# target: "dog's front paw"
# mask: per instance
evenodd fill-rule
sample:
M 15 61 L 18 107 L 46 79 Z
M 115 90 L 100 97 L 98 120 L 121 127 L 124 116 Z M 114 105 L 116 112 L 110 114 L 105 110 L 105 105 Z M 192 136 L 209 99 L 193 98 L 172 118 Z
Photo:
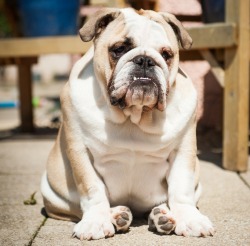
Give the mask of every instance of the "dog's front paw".
M 162 234 L 168 234 L 175 229 L 175 222 L 169 215 L 169 211 L 166 205 L 165 204 L 157 207 L 153 208 L 149 216 L 148 221 L 149 226 L 149 230 L 154 231 L 156 231 Z
M 177 205 L 177 206 L 170 210 L 173 217 L 176 222 L 175 232 L 177 235 L 190 236 L 194 236 L 198 237 L 203 236 L 203 237 L 208 236 L 213 236 L 215 232 L 213 225 L 209 219 L 205 216 L 199 212 L 199 211 L 196 207 L 189 205 Z
M 131 211 L 128 207 L 124 206 L 116 206 L 118 207 L 111 208 L 111 220 L 112 222 L 115 226 L 117 231 L 121 231 L 124 232 L 128 231 L 128 230 L 133 218 L 132 215 Z
M 96 215 L 98 214 L 92 215 L 94 214 L 90 215 L 87 214 L 83 219 L 74 226 L 73 232 L 72 236 L 75 237 L 79 238 L 81 240 L 101 239 L 102 238 L 109 237 L 113 236 L 115 232 L 113 224 L 111 222 L 109 214 L 106 216 L 101 215 L 103 214 Z

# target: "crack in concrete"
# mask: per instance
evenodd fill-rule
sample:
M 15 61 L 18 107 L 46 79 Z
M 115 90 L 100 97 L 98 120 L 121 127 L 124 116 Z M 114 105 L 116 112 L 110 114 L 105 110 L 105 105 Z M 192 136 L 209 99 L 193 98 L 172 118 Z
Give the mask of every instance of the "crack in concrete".
M 242 177 L 240 173 L 238 171 L 237 173 L 239 177 L 246 186 L 250 189 L 250 185 L 249 184 L 245 179 L 246 178 Z
M 33 243 L 36 237 L 41 229 L 45 224 L 47 220 L 47 217 L 45 217 L 42 222 L 41 224 L 37 229 L 32 236 L 32 237 L 29 242 L 26 246 L 31 246 Z

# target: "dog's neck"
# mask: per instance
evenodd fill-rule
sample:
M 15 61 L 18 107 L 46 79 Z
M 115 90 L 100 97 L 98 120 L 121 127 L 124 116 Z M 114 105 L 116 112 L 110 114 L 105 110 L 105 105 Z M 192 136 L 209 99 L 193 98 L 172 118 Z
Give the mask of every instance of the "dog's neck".
M 147 111 L 144 111 L 142 106 L 133 106 L 122 110 L 117 107 L 112 106 L 105 108 L 110 112 L 104 115 L 106 115 L 106 119 L 116 124 L 128 124 L 129 122 L 133 125 L 137 125 L 142 131 L 147 133 L 150 134 L 162 134 L 164 124 L 166 115 L 165 112 L 160 111 L 155 108 L 151 110 Z
M 135 105 L 128 108 L 125 108 L 123 111 L 126 116 L 129 117 L 130 117 L 131 122 L 135 124 L 139 124 L 143 115 L 144 111 L 143 113 L 143 106 L 141 105 Z

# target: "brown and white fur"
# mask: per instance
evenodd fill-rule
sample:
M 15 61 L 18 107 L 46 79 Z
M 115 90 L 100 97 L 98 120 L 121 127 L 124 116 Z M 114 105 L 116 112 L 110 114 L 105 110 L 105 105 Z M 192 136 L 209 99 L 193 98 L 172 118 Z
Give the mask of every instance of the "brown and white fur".
M 199 164 L 196 154 L 196 117 L 197 95 L 191 80 L 179 67 L 179 55 L 178 40 L 185 49 L 191 46 L 192 40 L 180 23 L 172 14 L 141 10 L 137 12 L 131 9 L 103 9 L 94 15 L 79 32 L 83 41 L 94 39 L 94 45 L 75 65 L 61 95 L 63 121 L 55 144 L 49 156 L 46 171 L 42 179 L 41 188 L 47 213 L 53 218 L 76 221 L 73 235 L 81 239 L 97 239 L 113 236 L 116 230 L 127 231 L 132 221 L 132 214 L 137 216 L 149 213 L 149 228 L 158 232 L 168 234 L 173 230 L 177 235 L 192 236 L 202 236 L 213 235 L 214 229 L 209 219 L 200 213 L 196 206 L 201 191 L 199 183 Z

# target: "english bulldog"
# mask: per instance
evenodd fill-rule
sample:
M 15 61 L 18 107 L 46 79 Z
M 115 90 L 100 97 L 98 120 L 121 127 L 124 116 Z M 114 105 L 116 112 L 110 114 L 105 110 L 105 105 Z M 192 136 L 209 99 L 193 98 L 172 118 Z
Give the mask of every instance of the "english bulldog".
M 124 232 L 128 230 L 134 216 L 142 216 L 148 213 L 149 229 L 166 235 L 174 231 L 177 235 L 192 236 L 206 236 L 213 235 L 215 230 L 210 220 L 199 211 L 196 206 L 201 192 L 199 180 L 199 164 L 196 154 L 196 118 L 197 94 L 191 80 L 179 67 L 179 54 L 178 41 L 185 50 L 191 47 L 192 39 L 177 19 L 171 14 L 140 10 L 106 8 L 96 13 L 79 31 L 81 39 L 85 42 L 93 40 L 94 45 L 73 67 L 70 77 L 61 94 L 61 100 L 63 120 L 54 146 L 49 156 L 46 171 L 42 179 L 41 189 L 47 214 L 53 218 L 77 222 L 73 230 L 73 237 L 89 240 L 110 237 L 117 231 Z

